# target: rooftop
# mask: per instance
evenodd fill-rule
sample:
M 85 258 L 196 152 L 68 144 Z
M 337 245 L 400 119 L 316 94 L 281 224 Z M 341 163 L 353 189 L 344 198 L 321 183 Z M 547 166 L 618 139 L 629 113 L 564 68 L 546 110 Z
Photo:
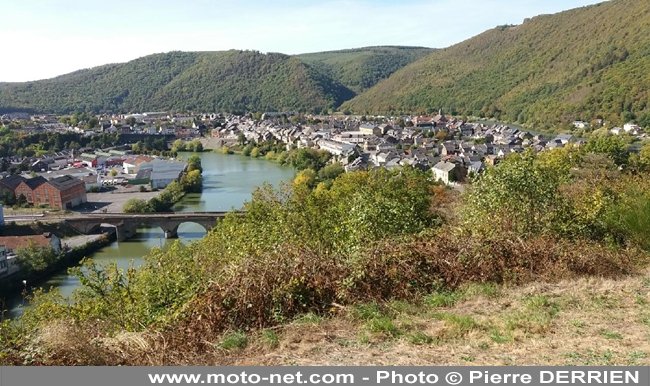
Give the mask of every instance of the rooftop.
M 58 177 L 48 181 L 47 181 L 51 186 L 60 191 L 64 191 L 81 184 L 84 185 L 84 182 L 81 180 L 67 175 L 65 176 Z

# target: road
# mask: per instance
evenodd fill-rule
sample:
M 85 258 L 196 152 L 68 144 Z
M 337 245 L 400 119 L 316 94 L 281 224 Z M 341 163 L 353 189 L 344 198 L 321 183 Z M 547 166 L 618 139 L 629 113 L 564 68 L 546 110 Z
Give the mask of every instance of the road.
M 103 236 L 102 234 L 96 234 L 92 235 L 82 235 L 67 239 L 63 240 L 62 241 L 62 245 L 70 248 L 74 248 L 80 246 L 81 246 L 89 242 L 91 242 Z

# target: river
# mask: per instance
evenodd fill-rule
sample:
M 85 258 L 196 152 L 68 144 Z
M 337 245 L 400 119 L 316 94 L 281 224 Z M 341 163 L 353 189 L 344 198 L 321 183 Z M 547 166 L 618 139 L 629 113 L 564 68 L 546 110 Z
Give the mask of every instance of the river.
M 203 193 L 188 194 L 174 207 L 174 211 L 181 212 L 224 211 L 241 208 L 244 202 L 250 199 L 254 187 L 266 182 L 276 185 L 280 182 L 290 180 L 296 175 L 292 168 L 282 166 L 274 162 L 237 155 L 226 155 L 219 152 L 198 153 L 201 159 L 203 170 Z M 143 262 L 143 257 L 154 247 L 165 247 L 175 240 L 165 240 L 163 231 L 158 227 L 148 227 L 142 226 L 134 237 L 124 242 L 115 242 L 94 253 L 91 257 L 98 262 L 115 262 L 119 268 L 127 268 L 132 260 L 135 266 Z M 79 284 L 78 279 L 64 272 L 55 275 L 41 285 L 45 289 L 56 288 L 64 296 L 69 296 Z M 178 230 L 178 236 L 184 242 L 200 239 L 207 233 L 202 226 L 192 223 L 183 223 Z M 22 298 L 17 298 L 10 302 L 8 316 L 13 317 L 20 315 L 22 310 Z M 186 159 L 193 153 L 180 153 L 180 157 Z

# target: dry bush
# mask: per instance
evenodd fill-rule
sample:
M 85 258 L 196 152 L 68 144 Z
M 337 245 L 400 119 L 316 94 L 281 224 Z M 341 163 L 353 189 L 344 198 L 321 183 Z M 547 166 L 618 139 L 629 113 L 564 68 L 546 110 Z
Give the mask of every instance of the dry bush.
M 400 241 L 384 241 L 376 244 L 357 257 L 328 257 L 290 245 L 262 259 L 245 261 L 226 268 L 219 279 L 189 306 L 181 327 L 182 345 L 195 344 L 198 351 L 204 349 L 224 331 L 263 328 L 283 323 L 299 314 L 310 312 L 322 315 L 331 312 L 335 303 L 347 304 L 394 299 L 417 302 L 422 296 L 442 288 L 453 289 L 470 282 L 516 285 L 536 280 L 557 280 L 585 275 L 614 276 L 630 273 L 646 259 L 645 255 L 632 250 L 611 250 L 598 244 L 580 241 L 559 240 L 549 237 L 539 237 L 526 240 L 514 240 L 506 235 L 488 240 L 470 236 L 464 237 L 440 230 L 435 236 L 421 237 Z
M 41 339 L 48 349 L 48 360 L 42 363 L 79 364 L 168 365 L 210 363 L 227 354 L 218 344 L 220 337 L 227 331 L 250 331 L 286 323 L 298 315 L 309 312 L 320 315 L 332 313 L 343 305 L 374 301 L 401 300 L 417 303 L 427 294 L 443 288 L 452 289 L 471 282 L 517 285 L 536 280 L 553 281 L 587 275 L 611 277 L 631 273 L 639 266 L 646 263 L 646 255 L 633 250 L 612 250 L 597 244 L 583 241 L 558 240 L 550 237 L 539 237 L 526 240 L 515 239 L 506 235 L 490 239 L 454 234 L 448 229 L 443 229 L 434 234 L 376 243 L 356 256 L 326 256 L 295 246 L 287 245 L 261 258 L 245 259 L 225 266 L 212 283 L 177 315 L 176 322 L 156 332 L 150 331 L 139 334 L 123 334 L 113 338 L 97 339 L 98 333 L 75 334 L 75 328 L 93 328 L 88 326 L 57 328 L 56 333 L 44 334 Z

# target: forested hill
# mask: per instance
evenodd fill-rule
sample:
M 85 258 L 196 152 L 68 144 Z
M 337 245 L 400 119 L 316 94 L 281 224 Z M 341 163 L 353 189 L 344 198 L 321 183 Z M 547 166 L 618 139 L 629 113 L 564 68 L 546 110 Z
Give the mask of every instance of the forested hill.
M 163 110 L 188 111 L 224 111 L 228 112 L 294 110 L 317 112 L 336 107 L 355 96 L 351 88 L 359 90 L 371 86 L 397 69 L 425 55 L 427 48 L 385 47 L 303 55 L 298 57 L 275 53 L 264 54 L 255 51 L 175 52 L 151 55 L 121 64 L 112 64 L 74 72 L 51 79 L 32 82 L 0 84 L 0 112 L 23 110 L 39 112 L 68 113 L 74 111 L 97 112 L 121 112 Z
M 357 93 L 360 93 L 373 86 L 383 79 L 387 78 L 393 73 L 403 67 L 431 53 L 434 49 L 422 47 L 382 46 L 305 54 L 295 56 L 308 63 L 331 76 L 335 80 Z
M 175 52 L 151 55 L 121 64 L 113 64 L 80 71 L 47 80 L 13 84 L 0 88 L 0 106 L 3 110 L 30 109 L 40 112 L 66 113 L 72 111 L 117 112 L 162 110 L 241 111 L 251 110 L 255 111 L 293 109 L 317 110 L 337 105 L 354 94 L 350 90 L 335 83 L 325 75 L 311 68 L 300 60 L 286 55 L 273 53 L 265 54 L 253 51 L 233 51 L 219 52 Z
M 541 128 L 576 119 L 589 120 L 602 117 L 615 123 L 636 119 L 650 124 L 650 76 L 650 0 L 613 0 L 596 5 L 580 8 L 552 15 L 537 16 L 517 26 L 502 26 L 445 49 L 439 50 L 395 73 L 388 79 L 342 106 L 358 112 L 422 111 L 443 109 L 467 115 L 483 115 L 513 122 L 533 124 Z

